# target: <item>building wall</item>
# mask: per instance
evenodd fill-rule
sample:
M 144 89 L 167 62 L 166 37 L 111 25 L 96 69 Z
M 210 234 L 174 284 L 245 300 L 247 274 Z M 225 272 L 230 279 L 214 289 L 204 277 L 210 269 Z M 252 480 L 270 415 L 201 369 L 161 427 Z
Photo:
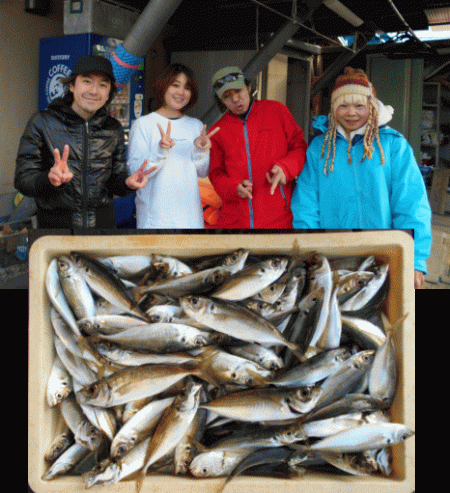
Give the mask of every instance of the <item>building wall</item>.
M 0 46 L 0 82 L 0 193 L 10 192 L 13 188 L 15 162 L 19 141 L 29 117 L 38 109 L 38 78 L 39 56 L 39 40 L 43 37 L 59 36 L 63 34 L 63 25 L 62 2 L 53 1 L 53 11 L 48 17 L 42 17 L 24 12 L 24 0 L 1 0 L 0 5 L 0 31 L 2 35 Z

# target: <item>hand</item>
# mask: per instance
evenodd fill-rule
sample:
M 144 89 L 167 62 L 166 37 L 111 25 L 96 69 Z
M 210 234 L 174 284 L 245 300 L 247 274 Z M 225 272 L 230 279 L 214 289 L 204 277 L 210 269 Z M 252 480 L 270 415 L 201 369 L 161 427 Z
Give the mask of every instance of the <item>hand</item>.
M 212 144 L 211 145 L 210 137 L 211 137 L 221 129 L 218 127 L 208 134 L 206 132 L 207 125 L 204 125 L 200 136 L 196 139 L 195 138 L 194 144 L 197 148 L 203 151 L 206 151 L 210 149 Z
M 73 177 L 73 173 L 70 172 L 67 162 L 69 154 L 69 146 L 65 144 L 62 159 L 58 149 L 54 149 L 54 154 L 55 162 L 48 175 L 49 180 L 53 186 L 58 187 L 65 183 L 69 182 Z
M 271 169 L 272 176 L 268 173 L 266 173 L 266 175 L 268 182 L 272 184 L 270 192 L 271 195 L 273 195 L 277 186 L 279 183 L 283 185 L 287 184 L 287 180 L 285 174 L 283 170 L 280 166 L 276 165 Z
M 171 139 L 170 135 L 171 129 L 171 123 L 169 120 L 167 129 L 167 133 L 165 133 L 162 127 L 159 123 L 157 125 L 161 135 L 160 147 L 164 149 L 169 149 L 175 146 L 175 142 Z
M 237 190 L 238 196 L 242 198 L 247 198 L 252 199 L 252 183 L 248 180 L 244 180 L 238 185 Z
M 423 272 L 419 271 L 414 271 L 414 285 L 415 289 L 420 289 L 424 283 L 425 281 L 425 277 Z
M 144 188 L 148 182 L 147 174 L 148 175 L 158 168 L 157 166 L 152 166 L 149 170 L 145 170 L 148 163 L 148 158 L 143 164 L 135 173 L 128 177 L 125 183 L 127 187 L 133 190 Z

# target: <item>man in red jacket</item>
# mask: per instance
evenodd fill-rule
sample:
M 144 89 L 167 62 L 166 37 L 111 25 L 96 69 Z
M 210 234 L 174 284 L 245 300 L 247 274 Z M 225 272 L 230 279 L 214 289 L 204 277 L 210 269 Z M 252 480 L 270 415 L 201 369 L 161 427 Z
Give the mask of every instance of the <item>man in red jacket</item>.
M 214 74 L 212 81 L 216 96 L 227 110 L 225 114 L 212 128 L 220 127 L 220 131 L 211 138 L 210 163 L 209 179 L 223 202 L 217 224 L 217 228 L 291 229 L 293 218 L 290 207 L 291 197 L 295 179 L 303 169 L 307 145 L 303 137 L 303 132 L 286 106 L 276 101 L 262 100 L 253 100 L 250 85 L 239 67 L 225 67 Z

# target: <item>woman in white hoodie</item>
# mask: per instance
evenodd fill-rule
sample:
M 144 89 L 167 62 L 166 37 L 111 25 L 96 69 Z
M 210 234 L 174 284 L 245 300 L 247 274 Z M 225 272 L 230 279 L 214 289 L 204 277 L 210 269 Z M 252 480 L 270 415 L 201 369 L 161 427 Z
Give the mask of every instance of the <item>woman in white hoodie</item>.
M 424 283 L 424 274 L 427 270 L 425 260 L 429 257 L 431 246 L 431 212 L 424 183 L 410 145 L 400 133 L 386 125 L 392 119 L 393 109 L 389 106 L 385 106 L 376 97 L 375 90 L 362 70 L 346 67 L 344 75 L 338 77 L 332 93 L 332 106 L 329 118 L 321 117 L 315 127 L 325 133 L 315 138 L 308 147 L 305 166 L 297 181 L 291 204 L 294 219 L 293 226 L 300 229 L 415 229 L 415 287 L 419 288 Z
M 149 167 L 157 166 L 156 170 L 149 174 L 147 186 L 136 193 L 136 216 L 138 228 L 153 229 L 204 229 L 203 213 L 197 177 L 207 177 L 209 170 L 209 151 L 211 144 L 209 137 L 219 130 L 217 129 L 207 136 L 206 127 L 200 120 L 184 115 L 197 101 L 198 93 L 194 75 L 188 67 L 176 63 L 169 66 L 157 79 L 154 86 L 156 98 L 160 105 L 159 109 L 136 120 L 130 132 L 128 167 L 132 174 L 147 158 Z

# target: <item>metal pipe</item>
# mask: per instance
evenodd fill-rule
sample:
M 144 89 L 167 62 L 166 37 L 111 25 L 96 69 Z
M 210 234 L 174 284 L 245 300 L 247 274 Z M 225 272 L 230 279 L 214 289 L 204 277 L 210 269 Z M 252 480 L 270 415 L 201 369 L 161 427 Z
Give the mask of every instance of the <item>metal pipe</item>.
M 139 66 L 142 62 L 145 54 L 154 42 L 173 14 L 180 4 L 182 0 L 152 0 L 147 5 L 128 34 L 125 40 L 118 47 L 111 57 L 110 60 L 112 64 L 117 88 L 120 91 L 133 76 Z
M 128 34 L 123 43 L 124 49 L 129 53 L 138 58 L 143 57 L 147 51 L 154 42 L 180 4 L 182 0 L 151 0 L 146 7 Z

